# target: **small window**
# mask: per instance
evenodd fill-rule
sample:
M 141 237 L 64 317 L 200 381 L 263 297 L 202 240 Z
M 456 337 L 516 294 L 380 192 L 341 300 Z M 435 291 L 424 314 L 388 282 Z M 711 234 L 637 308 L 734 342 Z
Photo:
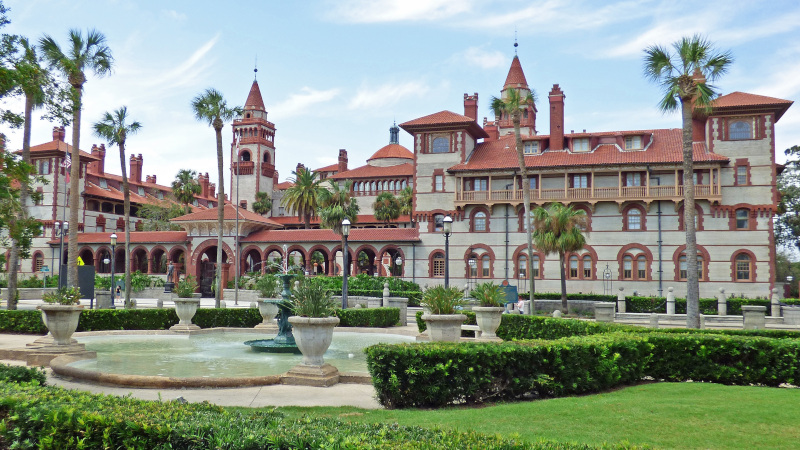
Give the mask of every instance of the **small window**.
M 445 267 L 445 258 L 444 254 L 436 252 L 433 257 L 432 262 L 433 260 L 432 276 L 437 277 L 444 277 Z
M 637 172 L 631 172 L 626 174 L 626 185 L 629 186 L 642 186 L 643 184 L 642 178 L 642 174 Z
M 527 277 L 527 256 L 525 255 L 520 255 L 518 261 L 518 278 L 522 279 L 526 279 Z
M 646 257 L 643 255 L 641 255 L 637 257 L 637 272 L 638 279 L 643 280 L 647 279 L 646 274 Z
M 47 175 L 51 173 L 51 169 L 50 160 L 48 159 L 44 159 L 39 161 L 39 165 L 38 170 L 39 175 Z
M 634 150 L 642 148 L 642 140 L 641 136 L 625 136 L 625 150 Z
M 483 255 L 481 259 L 481 276 L 484 278 L 488 278 L 490 275 L 490 259 L 489 255 Z
M 138 195 L 143 196 L 145 195 L 145 191 L 144 187 L 140 186 L 138 188 Z
M 639 209 L 633 208 L 628 211 L 627 218 L 627 230 L 641 230 L 642 228 L 641 212 Z
M 587 174 L 581 174 L 579 175 L 573 175 L 573 188 L 588 188 L 589 186 L 589 175 Z
M 569 277 L 572 278 L 578 278 L 578 257 L 576 256 L 571 256 L 569 259 Z
M 573 139 L 573 149 L 572 147 L 573 152 L 588 152 L 590 149 L 589 144 L 590 140 L 587 138 L 581 138 L 577 139 Z
M 524 154 L 538 154 L 539 152 L 539 141 L 528 141 L 530 142 L 525 142 L 524 147 Z
M 744 165 L 736 166 L 736 185 L 748 185 L 748 167 Z
M 750 256 L 743 253 L 736 256 L 735 260 L 736 264 L 736 281 L 750 281 L 752 274 L 752 262 Z
M 591 279 L 593 278 L 592 273 L 592 260 L 590 255 L 585 255 L 582 260 L 582 264 L 583 274 L 584 279 Z
M 108 188 L 108 184 L 106 179 L 100 179 L 99 182 L 100 187 L 106 189 Z
M 729 129 L 729 138 L 732 140 L 745 140 L 753 138 L 753 122 L 751 121 L 740 120 L 731 122 Z
M 443 185 L 444 183 L 444 176 L 442 175 L 434 175 L 434 191 L 439 192 L 443 191 L 444 189 Z
M 736 230 L 745 230 L 749 229 L 749 210 L 745 209 L 737 209 L 736 212 Z
M 434 138 L 432 148 L 432 153 L 449 153 L 449 139 L 442 137 Z
M 281 206 L 279 206 L 279 216 L 284 216 L 285 214 L 285 207 Z
M 484 178 L 478 178 L 473 180 L 474 186 L 474 190 L 477 191 L 488 191 L 488 179 Z
M 538 255 L 534 255 L 532 258 L 533 263 L 531 268 L 534 278 L 539 278 L 540 276 L 539 268 L 540 266 L 540 259 Z
M 479 211 L 474 215 L 473 222 L 473 231 L 480 232 L 487 231 L 487 216 L 485 212 Z
M 687 260 L 685 254 L 682 254 L 679 259 L 679 276 L 681 281 L 686 281 L 688 272 L 687 269 Z M 703 280 L 703 259 L 701 255 L 698 255 L 697 259 L 698 277 L 699 280 Z
M 158 198 L 162 200 L 164 199 L 164 192 L 162 191 L 158 191 Z
M 469 271 L 469 276 L 473 278 L 477 278 L 477 256 L 473 254 L 469 257 L 468 261 Z
M 251 160 L 251 156 L 249 151 L 243 151 L 240 157 L 240 160 L 243 162 L 248 162 Z
M 38 253 L 34 256 L 34 271 L 37 272 L 41 272 L 41 270 L 44 264 L 44 259 L 42 254 Z
M 434 214 L 434 231 L 437 232 L 443 232 L 444 215 L 440 214 L 436 214 L 435 216 Z
M 534 190 L 537 189 L 538 184 L 537 179 L 537 177 L 530 177 L 529 180 L 529 185 L 530 189 Z
M 633 260 L 631 256 L 626 255 L 623 259 L 623 279 L 632 279 L 633 277 L 633 269 L 632 271 Z

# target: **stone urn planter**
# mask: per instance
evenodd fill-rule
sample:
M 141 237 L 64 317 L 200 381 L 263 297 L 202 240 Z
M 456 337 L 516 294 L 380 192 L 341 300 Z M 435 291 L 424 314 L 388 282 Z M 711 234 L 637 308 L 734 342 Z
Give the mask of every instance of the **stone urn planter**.
M 476 313 L 476 321 L 481 331 L 481 338 L 485 338 L 492 339 L 497 338 L 496 332 L 500 325 L 504 308 L 505 307 L 480 307 L 476 306 L 471 309 Z
M 71 305 L 45 304 L 37 307 L 42 311 L 42 317 L 44 322 L 53 338 L 53 344 L 56 346 L 68 346 L 75 344 L 70 338 L 76 330 L 79 322 L 80 315 L 84 308 L 84 305 Z
M 325 364 L 323 356 L 331 344 L 334 329 L 340 322 L 339 317 L 331 317 L 317 318 L 293 316 L 288 319 L 292 325 L 296 343 L 303 356 L 302 364 L 309 366 L 321 366 Z
M 262 317 L 262 323 L 256 325 L 254 328 L 258 329 L 267 328 L 272 328 L 276 327 L 272 320 L 277 316 L 279 309 L 278 304 L 282 299 L 273 299 L 259 298 L 257 301 L 259 312 Z
M 171 327 L 170 330 L 173 331 L 185 332 L 198 330 L 201 328 L 191 322 L 200 304 L 200 299 L 190 298 L 175 298 L 174 301 L 176 308 L 176 313 L 179 319 L 179 323 Z
M 431 342 L 459 342 L 461 337 L 461 326 L 468 317 L 463 314 L 424 314 L 421 319 L 425 321 Z

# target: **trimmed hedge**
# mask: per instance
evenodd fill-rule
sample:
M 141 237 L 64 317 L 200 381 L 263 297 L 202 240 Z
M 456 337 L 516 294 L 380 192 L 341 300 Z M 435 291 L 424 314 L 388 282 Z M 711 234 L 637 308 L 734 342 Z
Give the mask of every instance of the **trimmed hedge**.
M 257 308 L 240 308 L 236 309 L 218 308 L 199 308 L 191 322 L 203 328 L 225 327 L 246 328 L 251 328 L 264 321 Z M 177 322 L 177 314 L 176 316 L 176 324 Z
M 624 326 L 590 321 L 585 321 L 570 319 L 564 319 L 517 314 L 503 314 L 500 326 L 497 331 L 497 336 L 504 340 L 520 340 L 541 339 L 552 340 L 566 337 L 591 335 L 623 330 L 629 328 Z
M 0 382 L 21 383 L 35 382 L 42 386 L 46 385 L 46 374 L 44 370 L 38 367 L 34 368 L 33 367 L 29 368 L 24 366 L 19 366 L 0 364 Z
M 46 335 L 48 331 L 42 320 L 40 311 L 22 310 L 0 310 L 0 332 L 7 333 L 37 334 Z
M 86 310 L 81 313 L 77 331 L 129 330 L 154 330 L 167 329 L 179 321 L 174 309 L 102 309 L 100 310 Z
M 415 316 L 418 327 L 419 332 L 421 333 L 427 330 L 427 325 L 422 319 L 423 311 L 417 311 Z M 462 311 L 459 313 L 466 315 L 467 319 L 463 323 L 467 325 L 477 325 L 476 318 L 476 314 L 472 311 Z M 475 332 L 468 330 L 461 330 L 461 337 L 475 337 Z
M 183 404 L 176 401 L 162 402 L 138 400 L 133 398 L 97 395 L 75 390 L 0 382 L 0 417 L 4 418 L 0 431 L 0 443 L 12 448 L 60 448 L 197 449 L 226 449 L 230 450 L 312 448 L 398 449 L 402 448 L 523 449 L 530 448 L 567 449 L 592 448 L 584 445 L 542 441 L 532 444 L 513 439 L 474 433 L 383 424 L 346 423 L 333 419 L 308 416 L 298 419 L 288 419 L 276 410 L 231 411 L 204 402 Z
M 336 310 L 336 315 L 340 320 L 339 326 L 346 327 L 377 327 L 382 328 L 391 327 L 397 325 L 400 320 L 400 308 L 372 308 L 368 309 L 360 308 L 350 308 L 345 310 L 340 309 Z
M 646 377 L 671 381 L 708 381 L 728 384 L 777 386 L 784 383 L 800 384 L 800 340 L 718 335 L 645 333 L 607 333 L 551 341 L 542 340 L 507 342 L 500 344 L 462 343 L 458 344 L 440 343 L 372 346 L 366 349 L 368 367 L 381 404 L 388 408 L 428 407 L 563 396 L 590 393 L 637 382 Z
M 568 300 L 580 300 L 593 301 L 612 302 L 616 302 L 617 298 L 615 295 L 590 294 L 573 294 L 575 293 L 566 295 Z M 535 292 L 535 300 L 561 300 L 561 292 Z M 519 293 L 519 297 L 523 299 L 528 300 L 530 297 L 529 292 Z
M 666 297 L 626 297 L 626 311 L 633 313 L 666 313 Z M 754 305 L 770 307 L 771 305 L 770 300 L 766 299 L 732 298 L 727 298 L 727 315 L 741 315 L 741 305 Z M 718 314 L 718 302 L 716 298 L 700 298 L 699 303 L 700 313 L 704 315 L 714 315 Z M 686 298 L 675 298 L 675 312 L 678 314 L 686 314 Z M 781 303 L 792 305 L 800 305 L 800 300 L 796 299 L 782 299 Z

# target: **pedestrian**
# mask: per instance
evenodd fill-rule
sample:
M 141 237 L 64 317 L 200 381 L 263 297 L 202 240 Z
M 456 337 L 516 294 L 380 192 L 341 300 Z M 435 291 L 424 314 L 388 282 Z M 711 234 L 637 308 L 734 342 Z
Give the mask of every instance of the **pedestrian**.
M 117 297 L 115 297 L 117 301 L 120 300 L 121 292 L 121 288 L 119 285 L 116 287 L 115 296 Z

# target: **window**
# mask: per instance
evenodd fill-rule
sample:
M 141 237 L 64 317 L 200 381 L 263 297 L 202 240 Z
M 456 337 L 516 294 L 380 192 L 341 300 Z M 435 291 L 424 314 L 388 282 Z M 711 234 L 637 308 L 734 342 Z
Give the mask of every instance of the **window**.
M 473 278 L 477 278 L 477 257 L 475 254 L 471 254 L 468 259 L 469 273 L 469 277 Z
M 641 212 L 638 208 L 633 208 L 628 211 L 627 216 L 627 230 L 641 230 L 642 228 Z
M 578 278 L 578 257 L 576 256 L 571 256 L 569 259 L 569 278 Z
M 729 130 L 729 139 L 734 140 L 744 140 L 753 138 L 753 122 L 748 120 L 749 121 L 742 120 L 738 120 L 730 123 Z
M 627 254 L 623 259 L 623 279 L 628 280 L 633 278 L 633 272 L 632 268 L 633 264 L 633 258 Z
M 143 196 L 145 195 L 145 191 L 144 187 L 140 186 L 138 188 L 138 195 Z
M 637 273 L 638 279 L 642 280 L 646 280 L 647 279 L 646 272 L 646 257 L 643 255 L 639 255 L 637 258 Z
M 249 151 L 243 151 L 240 157 L 240 160 L 243 162 L 248 162 L 251 160 L 251 156 Z
M 750 256 L 747 254 L 742 253 L 737 255 L 735 259 L 736 281 L 752 281 L 752 262 Z
M 39 175 L 47 175 L 51 173 L 51 169 L 50 160 L 48 159 L 44 159 L 39 161 L 39 165 L 38 170 Z
M 475 213 L 473 217 L 473 231 L 478 232 L 483 232 L 487 231 L 487 216 L 485 212 L 481 211 Z
M 537 189 L 538 184 L 537 181 L 537 177 L 534 176 L 529 178 L 529 188 L 534 190 Z
M 448 139 L 443 137 L 434 138 L 432 148 L 432 153 L 449 153 L 449 143 Z
M 533 255 L 532 260 L 532 268 L 531 266 L 532 273 L 535 278 L 540 278 L 540 259 L 539 255 Z
M 589 188 L 589 175 L 587 174 L 572 175 L 573 183 L 573 188 Z
M 642 149 L 642 141 L 641 136 L 625 136 L 625 149 L 627 150 Z
M 589 138 L 581 138 L 579 139 L 573 139 L 573 149 L 572 147 L 573 152 L 587 152 L 590 150 L 589 145 Z
M 37 272 L 41 272 L 41 270 L 44 264 L 44 259 L 42 254 L 41 253 L 37 253 L 34 257 L 34 271 Z
M 528 219 L 527 223 L 524 219 L 524 208 L 523 208 L 520 215 L 521 227 L 521 231 L 527 231 L 529 224 L 533 223 L 534 217 L 534 211 L 535 210 L 531 209 L 529 217 L 529 221 Z
M 643 184 L 642 178 L 642 174 L 638 172 L 630 172 L 626 174 L 626 179 L 625 177 L 626 186 L 642 186 Z
M 108 184 L 106 179 L 99 179 L 100 187 L 106 189 L 108 188 Z
M 471 191 L 488 191 L 488 178 L 472 178 L 466 180 L 466 189 L 464 190 Z
M 279 216 L 284 216 L 285 214 L 285 207 L 281 206 L 279 206 Z
M 159 190 L 157 195 L 159 199 L 163 200 L 164 198 L 164 192 Z
M 749 218 L 750 214 L 748 209 L 741 208 L 736 210 L 736 230 L 745 230 L 749 229 L 749 224 L 750 220 Z
M 530 142 L 525 142 L 524 147 L 524 154 L 538 154 L 539 152 L 539 141 L 528 141 Z
M 526 279 L 527 277 L 527 256 L 525 255 L 520 255 L 518 261 L 518 278 L 522 279 Z
M 445 267 L 445 258 L 443 253 L 438 252 L 433 255 L 432 262 L 432 277 L 444 277 Z
M 444 176 L 442 175 L 434 175 L 434 191 L 439 192 L 444 190 L 443 183 L 444 185 Z
M 435 216 L 434 214 L 434 232 L 442 232 L 443 230 L 443 223 L 444 215 L 440 214 L 436 214 Z
M 687 278 L 687 259 L 685 254 L 682 254 L 679 259 L 679 277 L 681 281 L 685 281 Z M 698 278 L 699 280 L 703 280 L 703 266 L 704 264 L 702 256 L 698 254 L 697 258 Z
M 490 277 L 490 257 L 487 253 L 487 255 L 483 255 L 481 258 L 481 277 L 486 278 Z
M 736 184 L 739 185 L 744 185 L 748 184 L 747 182 L 748 176 L 747 178 L 748 167 L 746 166 L 737 166 L 736 169 Z
M 582 261 L 583 275 L 584 279 L 593 279 L 592 263 L 592 259 L 590 255 L 583 255 Z

